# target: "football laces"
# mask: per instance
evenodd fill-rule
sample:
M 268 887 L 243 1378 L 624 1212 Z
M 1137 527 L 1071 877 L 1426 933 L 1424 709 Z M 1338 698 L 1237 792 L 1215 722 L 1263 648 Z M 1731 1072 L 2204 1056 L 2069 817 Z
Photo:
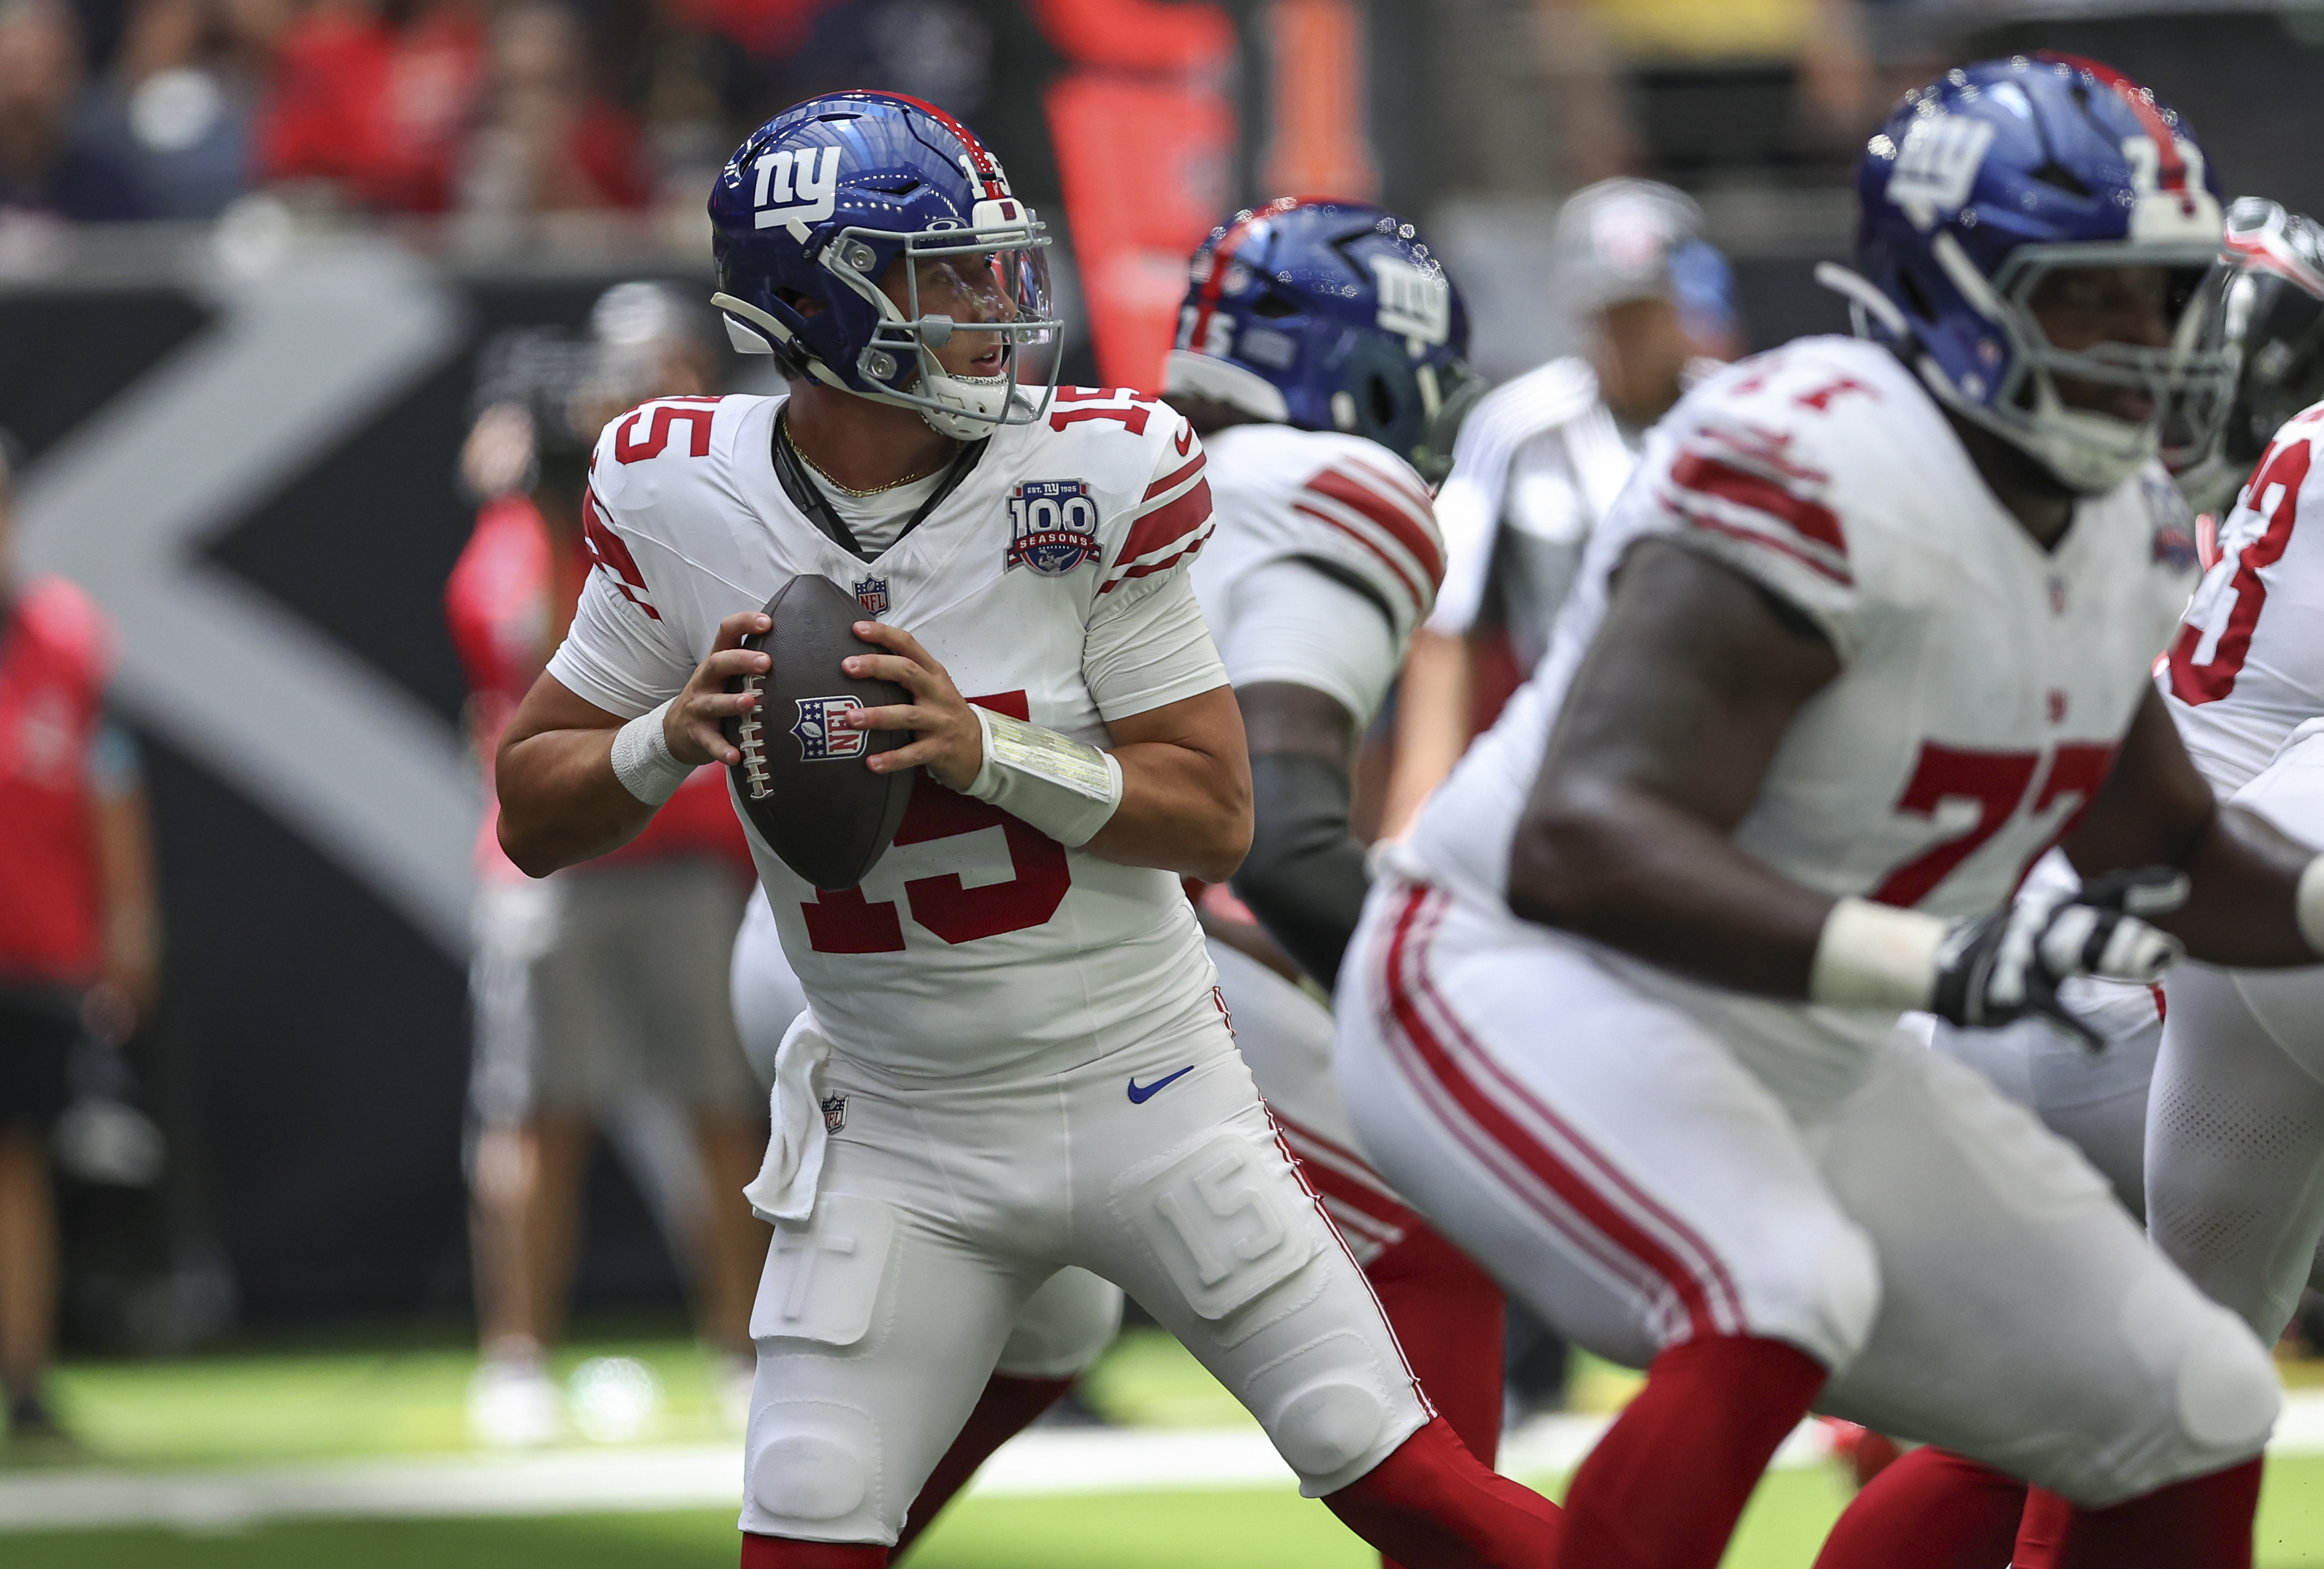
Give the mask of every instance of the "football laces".
M 764 742 L 763 706 L 764 674 L 753 674 L 744 677 L 742 691 L 752 698 L 752 705 L 742 714 L 737 729 L 737 743 L 742 755 L 747 793 L 752 800 L 763 800 L 773 794 L 768 773 L 768 762 Z

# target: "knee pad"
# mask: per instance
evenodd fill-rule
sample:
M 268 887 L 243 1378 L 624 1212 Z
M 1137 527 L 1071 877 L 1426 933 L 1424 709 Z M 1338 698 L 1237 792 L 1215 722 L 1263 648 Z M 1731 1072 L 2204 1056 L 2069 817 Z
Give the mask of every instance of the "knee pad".
M 2138 1280 L 2123 1300 L 2117 1324 L 2137 1372 L 2145 1375 L 2147 1396 L 2143 1430 L 2100 1446 L 2081 1476 L 2054 1486 L 2080 1505 L 2102 1506 L 2240 1463 L 2262 1452 L 2281 1407 L 2280 1387 L 2268 1352 L 2237 1315 L 2202 1297 L 2176 1272 L 2161 1267 Z
M 994 1369 L 1000 1374 L 1022 1379 L 1066 1379 L 1079 1374 L 1110 1344 L 1119 1332 L 1124 1298 L 1120 1288 L 1084 1269 L 1069 1266 L 1057 1271 L 1028 1300 L 1012 1324 Z
M 1393 1380 L 1364 1337 L 1342 1329 L 1312 1341 L 1253 1371 L 1238 1392 L 1260 1420 L 1276 1449 L 1300 1477 L 1304 1495 L 1316 1498 L 1333 1491 L 1365 1473 L 1426 1419 L 1400 1371 Z
M 753 1412 L 748 1441 L 747 1500 L 742 1528 L 761 1534 L 824 1539 L 894 1541 L 894 1531 L 881 1521 L 881 1448 L 877 1426 L 866 1411 L 832 1401 L 805 1399 L 767 1402 Z

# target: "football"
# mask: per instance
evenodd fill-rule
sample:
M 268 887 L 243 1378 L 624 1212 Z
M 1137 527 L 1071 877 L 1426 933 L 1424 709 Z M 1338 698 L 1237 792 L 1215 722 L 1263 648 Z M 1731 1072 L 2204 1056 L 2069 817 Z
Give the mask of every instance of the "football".
M 920 771 L 916 768 L 880 775 L 863 766 L 868 756 L 909 743 L 910 731 L 854 731 L 837 723 L 850 710 L 909 703 L 909 694 L 895 682 L 844 675 L 840 662 L 849 655 L 886 651 L 855 636 L 852 626 L 866 615 L 858 601 L 835 583 L 818 575 L 793 577 L 764 606 L 773 630 L 744 643 L 771 655 L 769 672 L 730 683 L 730 689 L 755 692 L 759 706 L 724 721 L 727 737 L 742 755 L 729 770 L 735 798 L 759 835 L 789 868 L 822 890 L 855 887 L 886 851 L 896 834 Z

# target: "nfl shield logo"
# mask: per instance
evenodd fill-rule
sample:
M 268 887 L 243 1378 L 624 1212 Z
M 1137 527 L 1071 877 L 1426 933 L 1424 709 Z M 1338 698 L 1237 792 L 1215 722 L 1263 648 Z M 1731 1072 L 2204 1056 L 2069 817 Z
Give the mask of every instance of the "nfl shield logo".
M 842 715 L 862 707 L 861 702 L 850 695 L 796 699 L 798 716 L 790 733 L 798 740 L 802 761 L 837 760 L 862 756 L 868 743 L 868 733 L 845 727 L 836 723 Z
M 868 577 L 854 584 L 853 591 L 868 615 L 876 619 L 887 611 L 890 602 L 887 580 L 883 578 Z
M 1063 577 L 1098 556 L 1096 541 L 1097 508 L 1082 480 L 1028 481 L 1014 487 L 1009 503 L 1012 523 L 1012 539 L 1004 561 L 1004 572 L 1026 566 L 1042 576 Z
M 832 1095 L 822 1098 L 820 1105 L 827 1134 L 835 1134 L 843 1130 L 846 1120 L 847 1101 L 844 1095 Z

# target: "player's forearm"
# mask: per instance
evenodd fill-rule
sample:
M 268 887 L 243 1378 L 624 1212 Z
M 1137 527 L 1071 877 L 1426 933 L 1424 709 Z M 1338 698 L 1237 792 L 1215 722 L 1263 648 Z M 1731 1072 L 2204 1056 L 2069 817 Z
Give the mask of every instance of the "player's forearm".
M 2280 967 L 2318 964 L 2320 955 L 2302 934 L 2298 910 L 2299 881 L 2316 853 L 2293 842 L 2256 816 L 2236 807 L 2222 807 L 2196 839 L 2180 865 L 2190 876 L 2189 900 L 2178 911 L 2153 921 L 2181 939 L 2191 957 L 2209 963 L 2243 967 Z
M 1784 999 L 1807 998 L 1818 945 L 1834 899 L 1794 882 L 1738 850 L 1726 835 L 1701 819 L 1636 789 L 1580 778 L 1537 795 L 1520 823 L 1512 845 L 1508 897 L 1512 912 L 1724 987 Z
M 1120 806 L 1083 848 L 1092 854 L 1120 863 L 1163 869 L 1213 883 L 1228 881 L 1249 852 L 1252 830 L 1250 779 L 1240 758 L 1226 758 L 1171 743 L 1134 743 L 1117 746 L 1111 753 L 1123 769 Z
M 611 761 L 615 731 L 604 729 L 550 730 L 503 743 L 495 770 L 500 808 L 498 835 L 503 852 L 526 874 L 538 877 L 615 850 L 642 831 L 657 809 L 632 794 L 616 775 Z
M 1303 752 L 1263 752 L 1251 758 L 1255 825 L 1250 853 L 1233 881 L 1233 888 L 1273 937 L 1325 989 L 1333 987 L 1342 956 L 1356 928 L 1369 886 L 1364 851 L 1350 830 L 1351 785 L 1344 765 Z
M 1381 827 L 1384 838 L 1400 835 L 1430 791 L 1448 775 L 1468 744 L 1473 697 L 1471 661 L 1466 639 L 1431 632 L 1425 626 L 1415 632 L 1399 684 L 1394 755 Z

